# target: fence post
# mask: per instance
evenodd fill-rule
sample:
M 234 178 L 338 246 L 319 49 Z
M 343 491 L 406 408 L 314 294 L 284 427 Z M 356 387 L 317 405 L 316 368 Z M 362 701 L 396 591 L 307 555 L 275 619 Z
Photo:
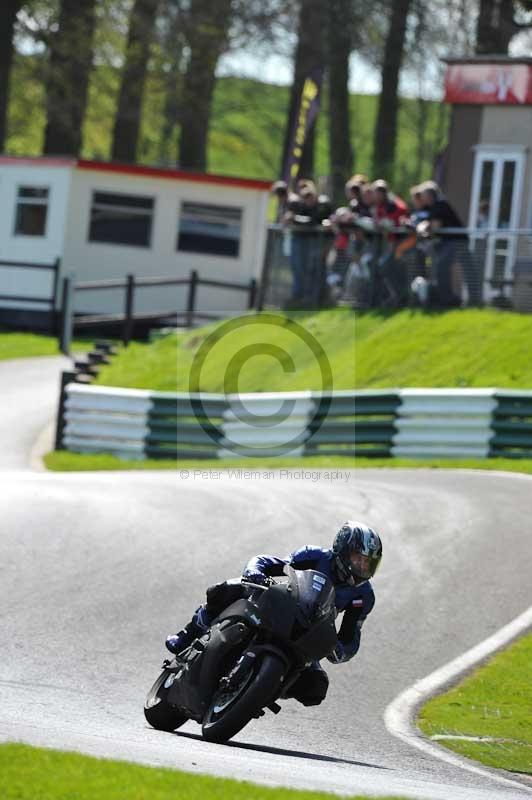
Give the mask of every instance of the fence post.
M 73 292 L 73 275 L 63 278 L 60 318 L 59 335 L 59 347 L 61 352 L 66 355 L 70 355 L 70 346 L 72 337 L 73 321 L 72 296 Z
M 123 342 L 126 347 L 132 338 L 133 330 L 134 293 L 135 291 L 135 278 L 133 274 L 128 274 L 126 278 L 125 313 L 123 333 Z
M 192 327 L 194 319 L 198 279 L 198 274 L 196 270 L 192 270 L 190 273 L 189 284 L 189 288 L 186 317 L 186 327 Z
M 254 309 L 257 292 L 257 281 L 253 278 L 250 282 L 249 288 L 248 309 Z
M 54 263 L 54 271 L 52 292 L 51 299 L 51 323 L 52 321 L 51 331 L 53 334 L 58 335 L 60 329 L 59 325 L 60 317 L 57 313 L 58 293 L 60 267 L 61 259 L 57 257 Z
M 60 450 L 65 449 L 62 442 L 64 430 L 66 423 L 65 418 L 66 388 L 67 384 L 75 381 L 76 377 L 76 373 L 71 371 L 65 371 L 61 373 L 60 386 L 60 391 L 56 425 L 55 450 Z

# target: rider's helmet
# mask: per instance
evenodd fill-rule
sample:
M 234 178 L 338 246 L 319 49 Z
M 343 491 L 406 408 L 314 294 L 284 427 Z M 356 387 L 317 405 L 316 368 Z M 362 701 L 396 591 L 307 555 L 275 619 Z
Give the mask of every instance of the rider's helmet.
M 349 520 L 342 527 L 335 536 L 332 549 L 335 568 L 338 577 L 342 582 L 357 585 L 373 577 L 378 567 L 382 557 L 382 545 L 379 535 L 371 528 L 363 523 Z

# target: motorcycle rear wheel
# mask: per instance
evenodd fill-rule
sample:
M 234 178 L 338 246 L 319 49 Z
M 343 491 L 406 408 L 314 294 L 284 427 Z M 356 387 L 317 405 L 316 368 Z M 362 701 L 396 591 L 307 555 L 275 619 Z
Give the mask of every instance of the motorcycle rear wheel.
M 217 690 L 203 719 L 202 730 L 203 737 L 210 742 L 223 743 L 229 740 L 247 725 L 253 717 L 257 716 L 261 709 L 274 700 L 278 693 L 285 670 L 285 665 L 279 658 L 272 654 L 268 653 L 254 666 L 252 671 L 233 692 L 232 696 L 227 691 Z
M 168 670 L 163 670 L 148 693 L 144 706 L 144 714 L 148 723 L 155 729 L 170 732 L 175 730 L 185 723 L 188 717 L 179 711 L 177 707 L 167 702 L 166 698 L 170 687 L 165 685 L 169 677 L 173 673 Z

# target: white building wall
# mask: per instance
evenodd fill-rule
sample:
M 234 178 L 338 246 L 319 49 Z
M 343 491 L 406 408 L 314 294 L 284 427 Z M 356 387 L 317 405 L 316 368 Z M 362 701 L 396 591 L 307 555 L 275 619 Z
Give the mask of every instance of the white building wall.
M 65 221 L 72 170 L 71 166 L 54 166 L 28 162 L 12 161 L 0 164 L 0 261 L 31 262 L 51 264 L 62 255 Z M 18 190 L 19 186 L 49 189 L 46 227 L 44 236 L 28 236 L 15 234 L 15 226 Z M 53 289 L 53 272 L 11 267 L 0 267 L 0 295 L 35 296 L 49 297 Z M 0 300 L 0 308 L 11 308 L 37 310 L 48 310 L 50 305 L 42 303 Z
M 265 240 L 267 191 L 236 186 L 112 172 L 95 169 L 77 168 L 73 175 L 66 225 L 62 269 L 63 274 L 74 273 L 77 281 L 95 281 L 123 277 L 129 273 L 139 276 L 160 276 L 185 277 L 194 269 L 204 278 L 245 283 L 260 276 Z M 95 190 L 148 196 L 155 198 L 151 243 L 149 247 L 128 246 L 88 241 L 92 195 Z M 176 251 L 176 245 L 180 207 L 183 201 L 242 207 L 241 239 L 240 252 L 238 258 Z M 161 287 L 138 290 L 135 297 L 135 311 L 167 311 L 185 310 L 187 289 L 180 287 Z M 247 297 L 245 293 L 199 286 L 197 298 L 197 309 L 206 313 L 225 315 L 246 309 Z M 77 292 L 75 310 L 94 312 L 114 312 L 122 310 L 124 291 Z

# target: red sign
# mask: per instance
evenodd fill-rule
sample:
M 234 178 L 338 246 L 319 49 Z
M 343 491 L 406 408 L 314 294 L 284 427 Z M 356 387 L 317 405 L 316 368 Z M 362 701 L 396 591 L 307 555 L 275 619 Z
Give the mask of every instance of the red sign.
M 445 82 L 445 102 L 460 104 L 523 104 L 532 105 L 532 64 L 478 63 L 448 64 Z

